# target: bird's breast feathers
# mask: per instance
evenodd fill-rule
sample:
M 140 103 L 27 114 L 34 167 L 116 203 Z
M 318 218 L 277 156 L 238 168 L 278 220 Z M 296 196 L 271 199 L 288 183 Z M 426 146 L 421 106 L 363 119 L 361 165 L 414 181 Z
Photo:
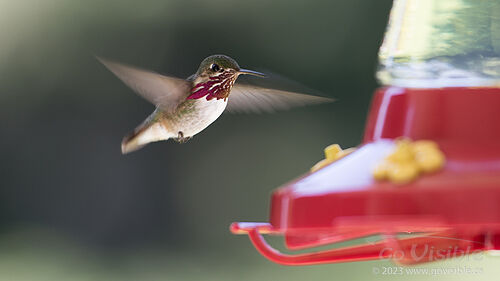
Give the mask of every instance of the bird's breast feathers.
M 216 120 L 225 110 L 227 103 L 224 99 L 214 99 L 210 100 L 202 99 L 196 99 L 194 100 L 187 100 L 180 105 L 175 115 L 169 118 L 169 128 L 175 133 L 182 132 L 185 137 L 190 137 L 195 135 L 203 130 Z

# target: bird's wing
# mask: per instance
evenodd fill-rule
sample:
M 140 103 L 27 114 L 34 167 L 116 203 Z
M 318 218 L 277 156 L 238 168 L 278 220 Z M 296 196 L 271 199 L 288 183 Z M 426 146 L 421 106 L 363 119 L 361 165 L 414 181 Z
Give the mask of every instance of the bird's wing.
M 96 58 L 113 73 L 128 86 L 141 96 L 158 107 L 165 111 L 170 112 L 172 111 L 189 95 L 191 86 L 189 82 L 183 79 L 165 76 L 157 73 L 125 65 L 101 58 Z
M 233 87 L 229 95 L 227 109 L 230 112 L 256 113 L 267 112 L 273 112 L 279 110 L 284 110 L 295 107 L 311 104 L 316 104 L 329 102 L 333 102 L 334 100 L 330 98 L 316 96 L 280 90 L 260 87 L 242 84 L 236 84 Z

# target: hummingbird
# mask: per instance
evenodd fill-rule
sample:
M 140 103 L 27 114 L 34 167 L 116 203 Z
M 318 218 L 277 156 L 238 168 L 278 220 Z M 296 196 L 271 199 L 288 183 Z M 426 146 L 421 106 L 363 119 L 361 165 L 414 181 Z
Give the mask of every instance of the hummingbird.
M 156 106 L 152 114 L 130 133 L 123 138 L 120 151 L 124 154 L 140 149 L 148 143 L 171 139 L 183 143 L 202 131 L 212 123 L 226 110 L 232 112 L 268 112 L 308 104 L 315 104 L 333 101 L 329 98 L 249 85 L 239 83 L 235 84 L 236 79 L 241 75 L 251 75 L 261 77 L 267 77 L 263 73 L 241 68 L 235 60 L 225 55 L 213 55 L 204 59 L 195 73 L 186 79 L 177 78 L 134 67 L 97 57 L 100 62 L 130 88 L 138 94 Z

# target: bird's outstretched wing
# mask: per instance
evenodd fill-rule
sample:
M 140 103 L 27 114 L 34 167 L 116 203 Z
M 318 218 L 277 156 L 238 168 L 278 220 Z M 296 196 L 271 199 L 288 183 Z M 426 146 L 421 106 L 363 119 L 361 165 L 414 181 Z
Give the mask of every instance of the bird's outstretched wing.
M 329 98 L 310 95 L 280 90 L 260 87 L 242 84 L 235 84 L 232 89 L 228 98 L 227 111 L 238 113 L 251 113 L 272 112 L 280 110 L 284 110 L 295 107 L 312 104 L 316 104 L 329 102 L 333 102 L 335 100 Z
M 157 73 L 125 65 L 101 58 L 97 57 L 98 60 L 128 86 L 141 96 L 158 107 L 167 112 L 171 112 L 189 95 L 191 86 L 189 82 L 183 79 L 165 76 Z

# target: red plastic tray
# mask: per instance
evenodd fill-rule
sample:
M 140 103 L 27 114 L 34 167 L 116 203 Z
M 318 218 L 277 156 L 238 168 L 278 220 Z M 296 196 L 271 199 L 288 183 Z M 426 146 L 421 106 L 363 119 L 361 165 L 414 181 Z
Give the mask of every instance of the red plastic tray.
M 266 257 L 281 264 L 298 265 L 376 259 L 393 258 L 399 253 L 398 263 L 415 263 L 435 260 L 439 257 L 449 258 L 461 253 L 469 254 L 473 252 L 500 248 L 500 145 L 500 88 L 459 88 L 413 89 L 390 87 L 378 90 L 374 96 L 365 131 L 364 141 L 355 152 L 313 173 L 308 174 L 274 191 L 271 201 L 270 223 L 234 223 L 231 227 L 233 233 L 248 233 L 256 248 Z M 406 137 L 416 140 L 422 139 L 436 141 L 446 157 L 446 164 L 443 170 L 435 174 L 422 176 L 412 183 L 401 185 L 374 181 L 371 170 L 394 148 L 394 140 L 399 137 Z M 292 250 L 309 248 L 382 233 L 385 239 L 375 243 L 297 255 L 281 253 L 271 248 L 262 237 L 263 233 L 284 235 L 287 248 Z M 410 258 L 410 252 L 431 247 L 437 251 L 418 259 Z M 418 237 L 398 239 L 397 233 L 423 233 Z

